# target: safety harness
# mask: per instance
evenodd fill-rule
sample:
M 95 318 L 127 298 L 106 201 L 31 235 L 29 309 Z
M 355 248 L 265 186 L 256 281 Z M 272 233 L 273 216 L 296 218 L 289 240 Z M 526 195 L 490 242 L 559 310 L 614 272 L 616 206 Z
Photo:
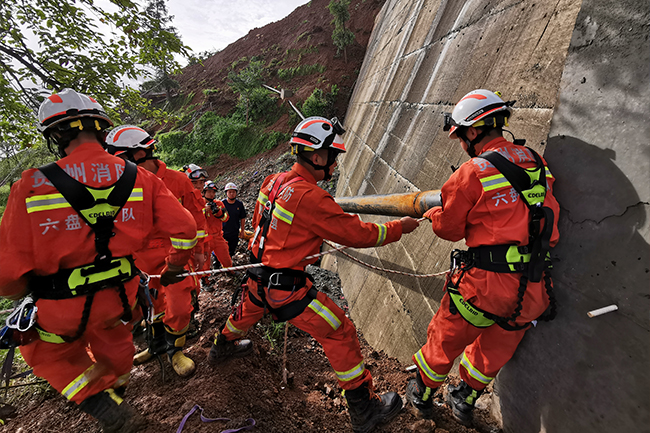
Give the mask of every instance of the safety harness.
M 124 308 L 123 321 L 131 321 L 132 315 L 124 284 L 139 274 L 131 256 L 113 258 L 108 243 L 113 236 L 114 219 L 128 200 L 133 190 L 137 174 L 137 166 L 126 160 L 123 174 L 113 185 L 101 188 L 91 188 L 79 182 L 70 176 L 54 162 L 38 168 L 42 172 L 63 197 L 88 225 L 95 234 L 95 247 L 97 254 L 92 264 L 69 269 L 61 269 L 56 274 L 45 276 L 35 276 L 30 279 L 29 288 L 36 299 L 67 299 L 85 295 L 86 299 L 79 328 L 74 336 L 56 335 L 37 328 L 39 334 L 43 340 L 51 342 L 71 342 L 77 340 L 85 331 L 95 293 L 106 288 L 118 287 L 120 299 Z
M 490 162 L 501 173 L 517 192 L 529 209 L 529 244 L 524 246 L 510 245 L 490 245 L 470 248 L 466 251 L 454 250 L 451 254 L 451 265 L 447 280 L 446 287 L 451 299 L 450 312 L 455 315 L 458 311 L 470 324 L 479 327 L 487 327 L 496 323 L 504 329 L 513 331 L 527 328 L 532 322 L 521 325 L 513 324 L 521 313 L 523 300 L 528 281 L 539 282 L 543 278 L 551 309 L 536 320 L 552 321 L 556 315 L 556 303 L 551 280 L 550 241 L 555 217 L 551 209 L 543 205 L 547 190 L 546 177 L 546 169 L 540 156 L 533 150 L 527 147 L 534 157 L 537 166 L 533 169 L 524 169 L 513 163 L 495 151 L 484 152 L 480 157 Z M 501 317 L 477 308 L 463 298 L 458 289 L 461 280 L 465 273 L 473 267 L 499 273 L 521 273 L 518 294 L 517 305 L 511 317 Z M 454 281 L 454 274 L 458 274 L 458 278 Z
M 305 286 L 308 279 L 314 281 L 312 276 L 308 272 L 287 268 L 277 269 L 265 266 L 247 270 L 247 277 L 256 281 L 258 288 L 258 295 L 262 301 L 261 302 L 253 296 L 249 296 L 251 301 L 259 307 L 267 309 L 273 314 L 276 321 L 283 322 L 294 318 L 303 312 L 317 295 L 317 290 L 312 287 L 302 299 L 291 302 L 278 308 L 272 308 L 267 301 L 264 288 L 290 292 L 287 296 L 281 299 L 270 298 L 271 302 L 280 303 L 290 298 L 295 291 Z M 285 172 L 279 175 L 275 180 L 262 213 L 252 244 L 259 238 L 259 245 L 257 257 L 251 250 L 250 257 L 251 263 L 262 263 L 262 259 L 266 240 L 273 215 L 276 210 L 275 198 L 287 187 L 296 182 L 305 180 L 300 176 L 283 183 L 289 172 Z

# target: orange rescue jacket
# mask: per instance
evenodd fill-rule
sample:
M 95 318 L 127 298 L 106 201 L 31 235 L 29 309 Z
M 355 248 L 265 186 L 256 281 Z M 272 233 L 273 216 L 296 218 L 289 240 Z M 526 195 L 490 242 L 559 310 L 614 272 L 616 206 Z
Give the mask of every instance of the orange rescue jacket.
M 0 296 L 10 296 L 18 294 L 24 286 L 16 283 L 32 273 L 41 276 L 53 275 L 61 269 L 74 268 L 92 263 L 96 255 L 94 236 L 91 230 L 38 169 L 30 169 L 23 172 L 21 179 L 13 185 L 0 228 Z M 178 202 L 158 178 L 146 170 L 138 169 L 135 185 L 131 195 L 126 204 L 117 215 L 109 248 L 114 258 L 127 256 L 145 247 L 146 239 L 153 230 L 167 237 L 169 247 L 166 251 L 168 264 L 185 265 L 196 242 L 196 225 L 191 216 Z M 89 142 L 81 145 L 68 156 L 59 160 L 57 164 L 78 181 L 90 187 L 106 187 L 115 183 L 124 170 L 124 161 L 107 153 L 98 143 Z

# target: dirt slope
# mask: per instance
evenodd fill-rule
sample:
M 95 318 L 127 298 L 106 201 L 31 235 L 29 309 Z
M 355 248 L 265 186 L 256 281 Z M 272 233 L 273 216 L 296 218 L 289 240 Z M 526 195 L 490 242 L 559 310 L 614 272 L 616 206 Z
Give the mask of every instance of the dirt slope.
M 351 93 L 363 61 L 366 47 L 374 25 L 374 20 L 386 0 L 353 0 L 349 8 L 351 17 L 346 26 L 355 34 L 355 40 L 347 49 L 347 64 L 343 55 L 337 56 L 331 37 L 333 28 L 332 17 L 327 8 L 329 0 L 315 0 L 298 8 L 284 19 L 252 30 L 245 36 L 203 62 L 185 68 L 177 78 L 182 95 L 194 94 L 190 104 L 195 104 L 198 111 L 214 111 L 220 115 L 227 115 L 236 104 L 236 96 L 227 85 L 227 75 L 233 64 L 236 71 L 245 66 L 253 55 L 263 59 L 269 72 L 266 84 L 276 88 L 286 88 L 295 92 L 291 99 L 294 103 L 304 101 L 316 87 L 328 92 L 333 83 L 340 88 L 334 111 L 340 118 L 344 116 Z M 276 72 L 280 69 L 317 64 L 325 67 L 325 72 L 293 77 L 287 81 L 279 79 Z M 269 129 L 288 133 L 295 125 L 289 125 L 286 116 Z M 202 93 L 204 89 L 218 89 L 218 91 L 207 96 Z

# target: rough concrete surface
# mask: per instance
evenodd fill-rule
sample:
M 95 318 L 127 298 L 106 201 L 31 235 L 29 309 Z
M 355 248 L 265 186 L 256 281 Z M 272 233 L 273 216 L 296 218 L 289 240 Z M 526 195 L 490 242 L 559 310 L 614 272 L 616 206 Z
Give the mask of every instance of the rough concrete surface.
M 451 173 L 450 166 L 462 163 L 468 157 L 442 130 L 442 112 L 449 111 L 464 94 L 478 87 L 501 91 L 505 99 L 517 99 L 509 130 L 545 155 L 556 178 L 556 194 L 562 210 L 560 217 L 561 242 L 553 253 L 556 290 L 560 308 L 558 318 L 529 332 L 512 361 L 499 374 L 495 385 L 505 432 L 650 432 L 649 322 L 650 288 L 650 175 L 650 98 L 649 1 L 559 0 L 393 1 L 387 2 L 377 19 L 345 122 L 348 152 L 342 160 L 337 197 L 439 189 Z M 339 270 L 352 316 L 370 343 L 405 362 L 426 340 L 426 328 L 442 297 L 443 278 L 415 278 L 369 271 L 346 258 L 327 258 L 323 264 Z M 418 231 L 387 247 L 353 252 L 359 259 L 387 268 L 429 273 L 446 269 L 451 248 L 462 247 L 436 238 L 426 223 Z M 586 311 L 616 303 L 619 311 L 589 320 Z M 363 216 L 365 221 L 384 222 L 387 217 Z

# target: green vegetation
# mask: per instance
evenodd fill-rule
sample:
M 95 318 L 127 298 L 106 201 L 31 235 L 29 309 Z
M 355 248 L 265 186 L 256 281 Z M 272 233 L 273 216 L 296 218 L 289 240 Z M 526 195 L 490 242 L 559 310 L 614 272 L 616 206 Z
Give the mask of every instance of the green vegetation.
M 35 114 L 44 96 L 43 88 L 59 91 L 67 87 L 95 96 L 106 108 L 120 100 L 124 90 L 121 84 L 124 78 L 135 79 L 145 71 L 143 65 L 165 66 L 170 73 L 177 71 L 179 66 L 173 59 L 174 54 L 188 55 L 188 48 L 163 22 L 155 23 L 139 3 L 128 1 L 113 1 L 109 7 L 91 0 L 64 0 L 53 2 L 46 0 L 5 0 L 0 7 L 2 37 L 0 48 L 3 55 L 0 91 L 3 102 L 0 106 L 0 142 L 12 143 L 18 147 L 28 146 L 41 139 L 35 128 Z M 100 32 L 97 28 L 98 19 L 113 30 Z
M 350 19 L 349 8 L 350 0 L 331 0 L 327 7 L 334 18 L 332 21 L 335 26 L 332 36 L 334 44 L 337 48 L 337 56 L 343 50 L 345 61 L 347 64 L 347 52 L 346 47 L 354 41 L 354 33 L 347 28 L 344 24 Z
M 332 112 L 333 105 L 336 99 L 339 90 L 337 85 L 332 85 L 330 92 L 326 94 L 320 89 L 315 89 L 309 97 L 303 103 L 301 111 L 305 117 L 316 116 L 332 117 L 333 113 Z
M 241 104 L 241 106 L 245 112 L 246 125 L 248 126 L 250 112 L 253 106 L 252 98 L 257 97 L 259 101 L 264 98 L 259 92 L 265 73 L 264 64 L 264 60 L 251 59 L 247 66 L 243 68 L 237 73 L 230 71 L 228 75 L 228 85 L 234 92 L 240 94 L 238 106 Z
M 281 142 L 288 140 L 288 135 L 277 132 L 264 133 L 261 126 L 248 126 L 242 121 L 234 117 L 221 117 L 212 112 L 206 112 L 196 123 L 191 133 L 180 131 L 158 134 L 158 152 L 162 159 L 172 166 L 181 166 L 192 162 L 205 161 L 204 164 L 213 164 L 220 154 L 226 154 L 243 159 L 272 148 Z
M 278 78 L 282 80 L 287 81 L 291 80 L 294 76 L 301 76 L 308 75 L 316 73 L 322 73 L 326 70 L 325 66 L 317 63 L 310 65 L 301 65 L 284 69 L 278 69 L 277 74 Z

